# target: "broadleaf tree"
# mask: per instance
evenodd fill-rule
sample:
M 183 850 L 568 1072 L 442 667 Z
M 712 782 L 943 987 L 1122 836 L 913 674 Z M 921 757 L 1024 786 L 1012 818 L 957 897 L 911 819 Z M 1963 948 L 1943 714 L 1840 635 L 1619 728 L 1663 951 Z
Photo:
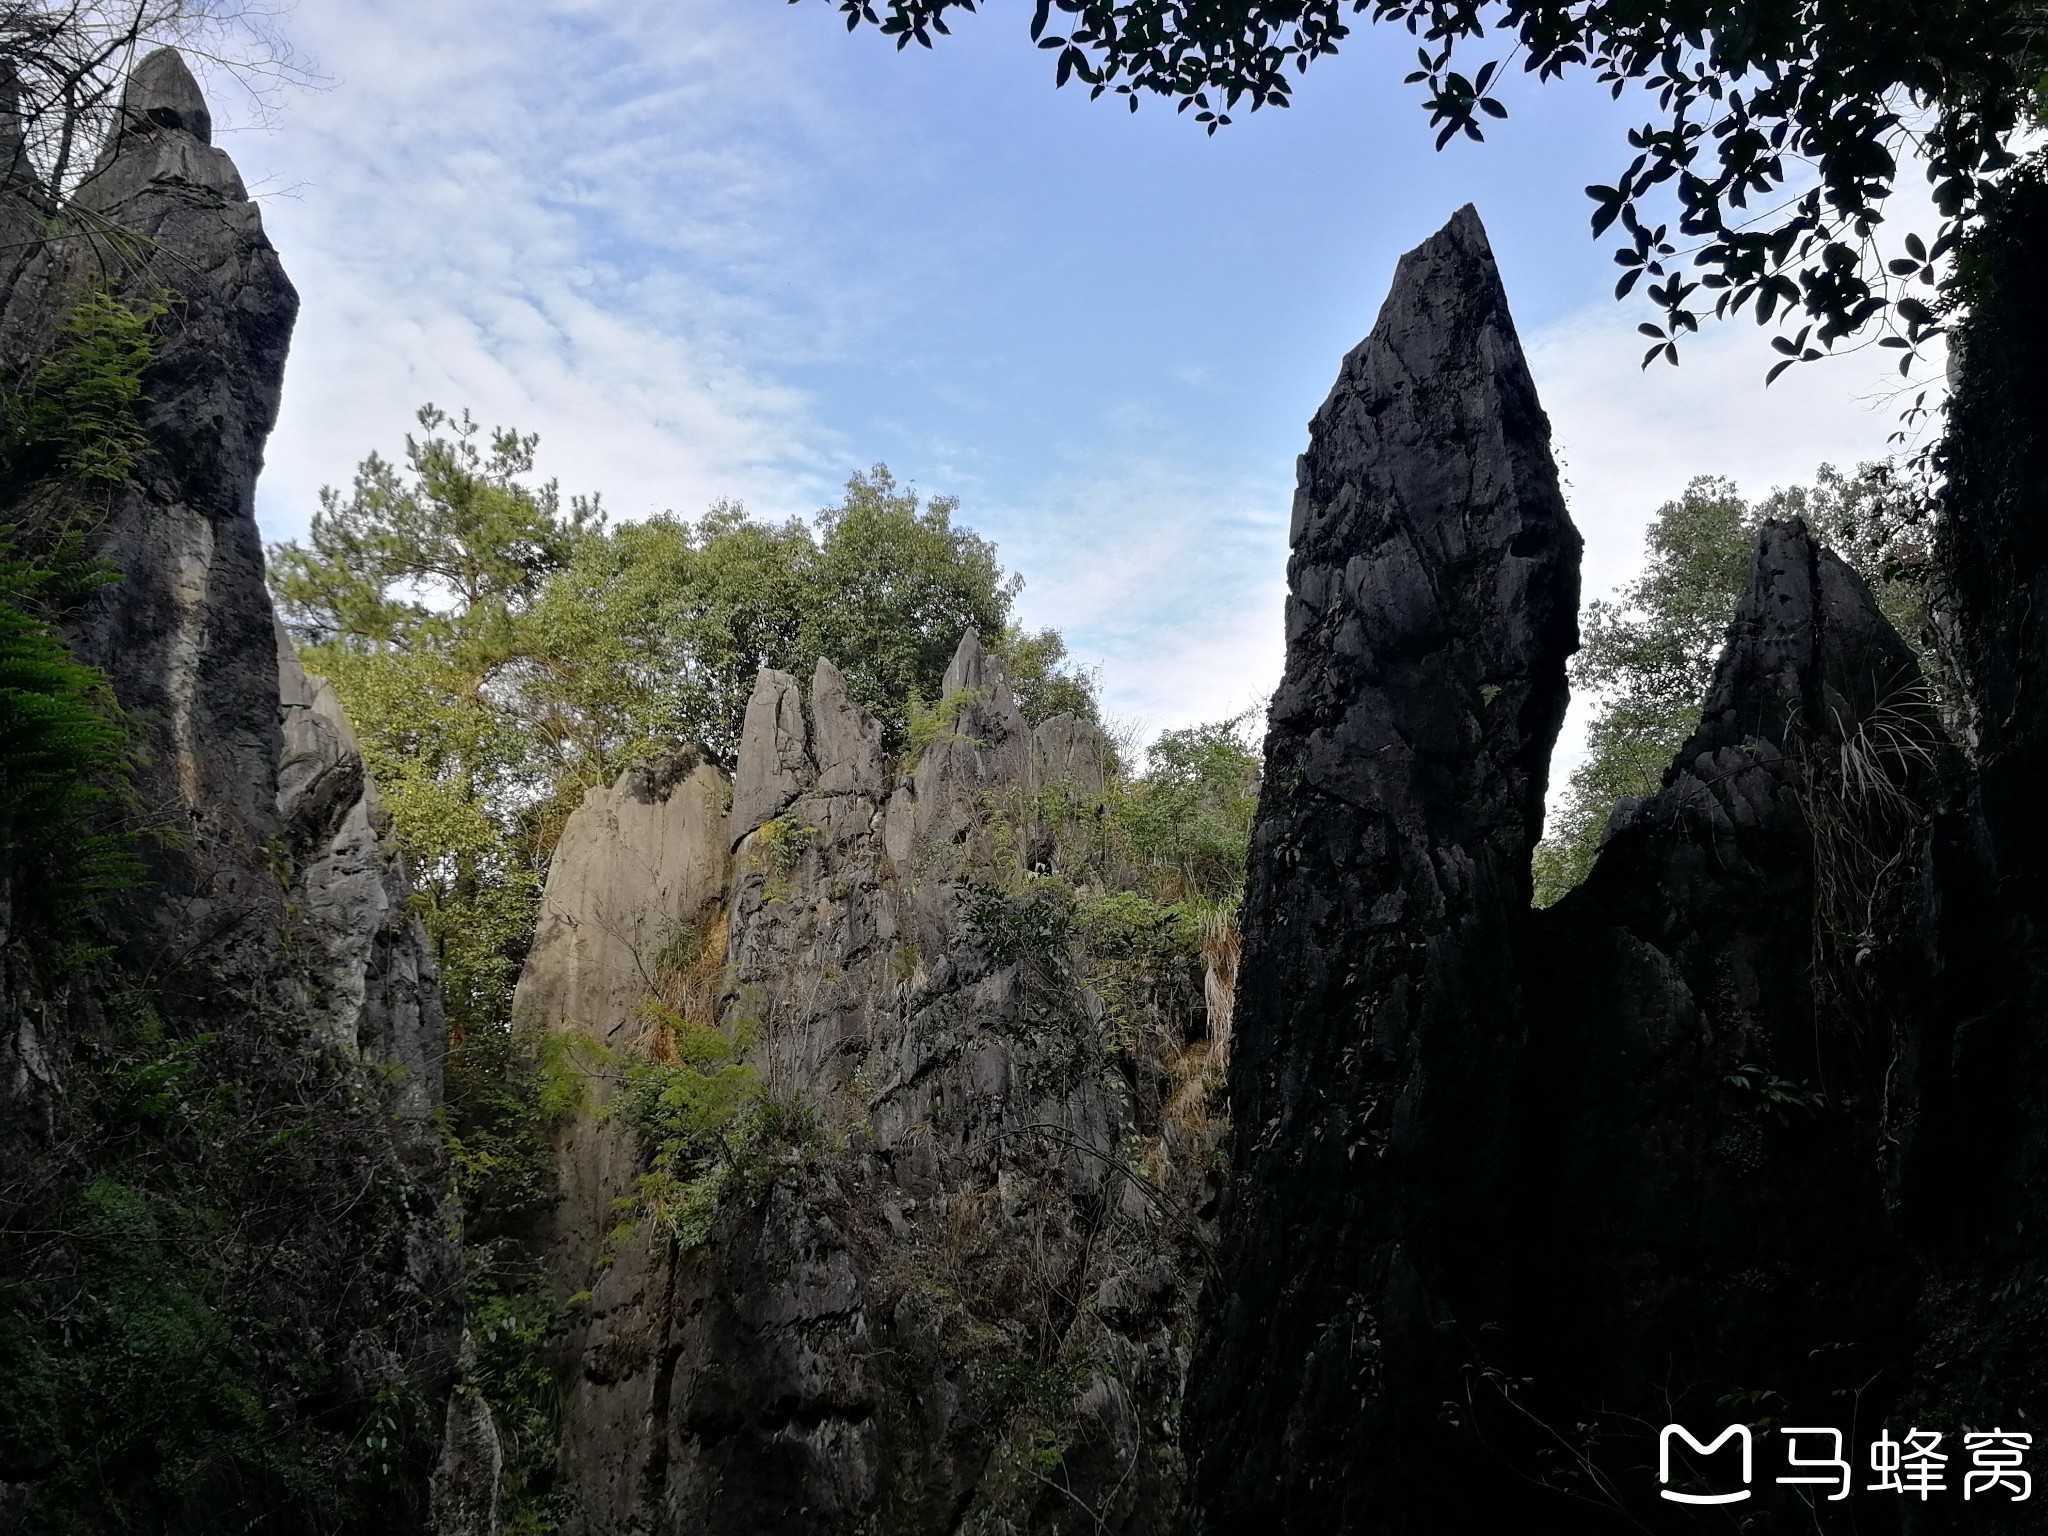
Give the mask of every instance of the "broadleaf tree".
M 272 586 L 308 669 L 330 678 L 352 718 L 401 845 L 410 856 L 458 1038 L 471 1026 L 503 1023 L 553 842 L 583 792 L 670 745 L 700 746 L 730 768 L 757 670 L 769 665 L 807 677 L 821 656 L 840 664 L 854 696 L 881 717 L 889 745 L 901 747 L 915 700 L 935 697 L 962 630 L 974 626 L 1015 668 L 1027 717 L 1096 712 L 1092 677 L 1072 665 L 1057 631 L 1025 632 L 1011 616 L 1020 580 L 1003 571 L 993 544 L 957 522 L 952 498 L 922 498 L 880 466 L 850 478 L 843 499 L 810 521 L 763 522 L 724 502 L 694 521 L 670 515 L 609 527 L 596 499 L 563 498 L 555 482 L 532 482 L 536 439 L 427 407 L 399 465 L 373 453 L 360 465 L 349 495 L 327 490 L 305 541 L 271 549 Z

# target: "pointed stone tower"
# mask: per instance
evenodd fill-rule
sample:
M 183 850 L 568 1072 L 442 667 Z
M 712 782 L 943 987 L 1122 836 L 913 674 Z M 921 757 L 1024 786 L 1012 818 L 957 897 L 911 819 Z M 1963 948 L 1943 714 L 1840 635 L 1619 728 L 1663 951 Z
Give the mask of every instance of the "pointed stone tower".
M 1199 1530 L 1337 1531 L 1355 1503 L 1406 1498 L 1445 1472 L 1445 1449 L 1411 1407 L 1460 1394 L 1458 1334 L 1495 1316 L 1498 1271 L 1483 1249 L 1504 1208 L 1513 1074 L 1521 1028 L 1515 972 L 1550 749 L 1566 703 L 1565 660 L 1576 647 L 1579 542 L 1559 490 L 1549 436 L 1480 219 L 1469 206 L 1403 259 L 1371 335 L 1346 358 L 1300 462 L 1291 531 L 1286 674 L 1272 702 L 1264 783 L 1247 887 L 1230 1096 L 1237 1151 L 1219 1269 L 1208 1289 L 1187 1404 Z
M 243 1417 L 225 1426 L 204 1401 L 180 1402 L 171 1428 L 80 1391 L 82 1423 L 103 1412 L 136 1440 L 116 1458 L 94 1443 L 94 1522 L 136 1528 L 276 1522 L 304 1529 L 419 1531 L 463 1329 L 460 1237 L 447 1149 L 436 1126 L 446 1045 L 434 966 L 363 760 L 331 690 L 304 675 L 274 625 L 253 501 L 299 302 L 183 59 L 159 49 L 131 71 L 112 131 L 66 206 L 53 211 L 0 184 L 0 215 L 20 237 L 0 262 L 0 368 L 16 386 L 33 380 L 84 305 L 109 297 L 133 315 L 151 316 L 133 470 L 83 488 L 26 456 L 10 464 L 0 514 L 23 555 L 70 534 L 116 576 L 68 618 L 66 638 L 78 659 L 103 671 L 136 744 L 126 820 L 141 828 L 142 879 L 93 913 L 95 961 L 82 975 L 54 977 L 0 901 L 0 1170 L 10 1176 L 8 1245 L 24 1227 L 46 1234 L 14 1314 L 38 1326 L 46 1302 L 68 1317 L 109 1293 L 89 1245 L 66 1248 L 80 1188 L 137 1188 L 161 1210 L 205 1209 L 207 1241 L 164 1246 L 200 1337 L 232 1340 L 213 1355 Z M 112 1079 L 163 1052 L 210 1114 L 175 1137 L 155 1126 L 95 1121 Z M 0 1477 L 31 1527 L 66 1523 L 79 1491 L 58 1450 Z M 154 1461 L 151 1436 L 185 1436 L 193 1466 L 177 1475 Z M 22 135 L 0 126 L 0 160 L 13 155 Z M 454 1501 L 488 1508 L 487 1487 Z

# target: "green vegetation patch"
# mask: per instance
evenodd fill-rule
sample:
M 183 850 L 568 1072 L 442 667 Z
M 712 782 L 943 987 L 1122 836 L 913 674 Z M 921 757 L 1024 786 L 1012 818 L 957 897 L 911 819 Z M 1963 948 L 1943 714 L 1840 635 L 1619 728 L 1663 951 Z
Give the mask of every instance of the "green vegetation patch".
M 0 1208 L 12 1213 L 0 1252 L 0 1481 L 35 1484 L 25 1530 L 31 1536 L 131 1530 L 212 1531 L 226 1518 L 244 1530 L 377 1529 L 408 1519 L 434 1450 L 434 1432 L 400 1361 L 360 1352 L 375 1324 L 406 1334 L 451 1323 L 445 1299 L 403 1291 L 411 1174 L 398 1162 L 372 1083 L 284 1037 L 176 1036 L 136 993 L 118 993 L 108 1003 L 105 1034 L 72 1043 L 47 1158 L 0 1173 Z
M 758 1068 L 738 1058 L 751 1042 L 749 1031 L 729 1036 L 651 1002 L 646 1005 L 658 1026 L 661 1058 L 630 1061 L 612 1111 L 638 1132 L 649 1165 L 636 1184 L 635 1210 L 687 1249 L 705 1241 L 729 1188 L 754 1180 L 777 1148 L 815 1139 L 815 1127 L 801 1112 L 768 1096 Z
M 139 872 L 132 835 L 108 824 L 126 805 L 133 743 L 104 674 L 75 660 L 57 628 L 117 573 L 86 553 L 86 532 L 110 496 L 140 467 L 148 446 L 140 415 L 143 380 L 155 350 L 155 325 L 166 310 L 161 300 L 133 309 L 105 290 L 94 289 L 65 316 L 48 356 L 0 386 L 0 485 L 12 507 L 0 535 L 0 854 L 11 889 L 15 924 L 59 941 L 103 896 L 133 883 Z M 79 962 L 56 942 L 43 956 L 60 970 Z

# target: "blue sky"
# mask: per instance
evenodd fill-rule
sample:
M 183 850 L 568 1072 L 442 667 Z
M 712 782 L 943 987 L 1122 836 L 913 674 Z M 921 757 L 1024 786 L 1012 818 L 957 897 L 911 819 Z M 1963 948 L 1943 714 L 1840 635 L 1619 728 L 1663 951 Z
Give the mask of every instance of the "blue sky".
M 422 400 L 540 433 L 543 469 L 629 518 L 734 497 L 764 516 L 814 511 L 854 469 L 882 460 L 924 490 L 949 492 L 1027 580 L 1022 617 L 1063 627 L 1077 655 L 1100 665 L 1110 711 L 1149 730 L 1239 711 L 1276 681 L 1293 459 L 1341 357 L 1369 328 L 1397 257 L 1469 199 L 1487 222 L 1559 441 L 1596 596 L 1631 572 L 1645 516 L 1695 473 L 1729 473 L 1755 493 L 1882 452 L 1894 417 L 1878 355 L 1796 370 L 1764 392 L 1765 342 L 1750 325 L 1712 329 L 1679 370 L 1638 371 L 1637 315 L 1607 299 L 1615 268 L 1587 236 L 1583 184 L 1613 179 L 1635 111 L 1582 82 L 1540 88 L 1518 79 L 1493 142 L 1436 152 L 1406 73 L 1413 42 L 1373 28 L 1303 80 L 1294 110 L 1251 115 L 1213 138 L 1153 102 L 1136 114 L 1053 85 L 1020 0 L 1000 0 L 930 54 L 846 30 L 825 0 L 546 0 L 509 6 L 472 0 L 305 0 L 281 26 L 325 83 L 278 93 L 267 115 L 214 81 L 227 133 L 305 305 L 258 510 L 270 538 L 300 533 L 323 483 L 341 483 L 369 448 L 393 452 Z

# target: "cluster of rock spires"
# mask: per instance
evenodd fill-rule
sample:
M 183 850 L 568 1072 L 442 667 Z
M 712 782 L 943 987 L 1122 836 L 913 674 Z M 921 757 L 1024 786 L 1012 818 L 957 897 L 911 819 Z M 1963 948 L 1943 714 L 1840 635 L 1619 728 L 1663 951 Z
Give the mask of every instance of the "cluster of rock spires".
M 1047 794 L 1085 803 L 1103 792 L 1105 746 L 1093 727 L 1065 715 L 1028 728 L 1001 668 L 969 633 L 945 676 L 946 696 L 966 701 L 951 730 L 903 769 L 883 757 L 881 729 L 824 660 L 808 683 L 764 670 L 749 703 L 734 781 L 687 753 L 591 793 L 565 829 L 516 1007 L 525 1022 L 641 1052 L 658 1026 L 642 1006 L 652 991 L 751 1040 L 771 1098 L 800 1105 L 812 1124 L 750 1199 L 729 1199 L 706 1241 L 684 1250 L 653 1220 L 617 1230 L 643 1164 L 634 1129 L 596 1102 L 561 1131 L 563 1198 L 551 1221 L 552 1269 L 576 1316 L 561 1349 L 565 1386 L 560 1492 L 578 1532 L 1169 1529 L 1181 1473 L 1173 1405 L 1182 1379 L 1202 1237 L 1187 1209 L 1208 1179 L 1214 1133 L 1200 1115 L 1178 1124 L 1162 1112 L 1158 1083 L 1183 1037 L 1148 1033 L 1117 1048 L 1100 1004 L 1054 954 L 1006 955 L 977 918 L 976 876 L 1021 866 L 1056 872 L 1063 857 Z M 1152 1138 L 1165 1175 L 1156 1189 L 1124 1163 L 1132 1139 Z M 680 935 L 686 954 L 712 954 L 695 985 L 660 974 Z
M 1015 939 L 1034 911 L 991 870 L 1060 871 L 1073 854 L 1054 810 L 1102 793 L 1105 744 L 1070 717 L 1027 728 L 998 664 L 968 635 L 945 682 L 959 719 L 910 763 L 896 764 L 828 661 L 807 681 L 761 673 L 733 778 L 682 750 L 591 794 L 563 833 L 516 1009 L 587 1048 L 592 1097 L 556 1131 L 561 1193 L 540 1237 L 564 1313 L 559 1500 L 579 1532 L 1692 1530 L 1657 1473 L 1660 1425 L 1818 1424 L 1850 1431 L 2032 1427 L 2047 1379 L 2044 997 L 2043 633 L 2030 615 L 2045 572 L 2040 367 L 2048 321 L 2025 258 L 2048 243 L 2042 196 L 2020 185 L 1960 354 L 1939 604 L 1955 669 L 1939 701 L 1855 574 L 1797 524 L 1767 525 L 1699 727 L 1653 796 L 1618 808 L 1591 876 L 1553 909 L 1531 908 L 1530 860 L 1576 632 L 1579 551 L 1492 255 L 1471 209 L 1403 260 L 1385 309 L 1314 421 L 1294 510 L 1286 676 L 1275 698 L 1243 917 L 1227 1180 L 1215 1174 L 1219 1126 L 1170 1103 L 1174 1059 L 1203 1045 L 1198 983 L 1171 1027 L 1126 1040 L 1061 952 Z M 377 1181 L 373 1212 L 283 1235 L 306 1287 L 280 1318 L 281 1348 L 331 1356 L 344 1398 L 402 1385 L 443 1429 L 437 1478 L 409 1462 L 367 1529 L 494 1532 L 499 1451 L 488 1411 L 460 1379 L 459 1251 L 435 1113 L 443 1042 L 433 969 L 342 711 L 275 636 L 251 506 L 297 302 L 183 65 L 161 52 L 135 70 L 116 137 L 76 200 L 101 234 L 58 245 L 7 230 L 0 366 L 23 368 L 92 281 L 134 300 L 180 296 L 147 381 L 148 460 L 97 531 L 123 581 L 72 633 L 146 737 L 139 803 L 180 837 L 151 845 L 148 886 L 105 915 L 112 969 L 175 1025 L 218 1032 L 254 1080 L 328 1058 L 380 1068 L 332 1139 Z M 741 1039 L 787 1132 L 692 1244 L 635 1204 L 647 1157 L 604 1066 L 661 1048 L 654 1002 Z M 72 1043 L 107 1028 L 108 985 L 40 991 L 14 967 L 0 1052 L 0 1153 L 33 1164 L 61 1104 Z M 1758 1478 L 1743 1529 L 1947 1530 L 1962 1504 L 1829 1503 Z M 0 1528 L 34 1508 L 33 1467 L 0 1476 Z M 2028 1529 L 2027 1506 L 1982 1502 L 1970 1529 Z
M 1952 427 L 1945 620 L 1965 641 L 1948 711 L 1979 722 L 1970 750 L 1949 740 L 1936 692 L 1855 573 L 1796 522 L 1766 524 L 1697 729 L 1652 796 L 1617 807 L 1591 875 L 1552 909 L 1531 909 L 1530 859 L 1575 630 L 1577 541 L 1558 495 L 1547 436 L 1481 228 L 1469 208 L 1403 261 L 1384 311 L 1316 419 L 1295 502 L 1286 678 L 1275 698 L 1249 876 L 1231 1091 L 1235 1159 L 1187 1397 L 1193 1531 L 1695 1530 L 1705 1516 L 1664 1493 L 1741 1490 L 1742 1530 L 2037 1529 L 2031 1503 L 1961 1498 L 1964 1430 L 2031 1429 L 2042 1407 L 2044 1131 L 2040 946 L 2039 645 L 2022 612 L 2041 575 L 2040 298 L 2018 258 L 1969 323 Z M 1839 1427 L 1863 1488 L 1868 1442 L 1917 1427 L 1949 1435 L 1948 1504 L 1780 1485 L 1786 1425 Z M 1660 1432 L 1676 1422 L 1709 1441 L 1734 1421 L 1757 1428 L 1759 1476 L 1684 1456 L 1662 1481 Z M 1973 425 L 1996 412 L 1997 448 L 1973 449 Z

